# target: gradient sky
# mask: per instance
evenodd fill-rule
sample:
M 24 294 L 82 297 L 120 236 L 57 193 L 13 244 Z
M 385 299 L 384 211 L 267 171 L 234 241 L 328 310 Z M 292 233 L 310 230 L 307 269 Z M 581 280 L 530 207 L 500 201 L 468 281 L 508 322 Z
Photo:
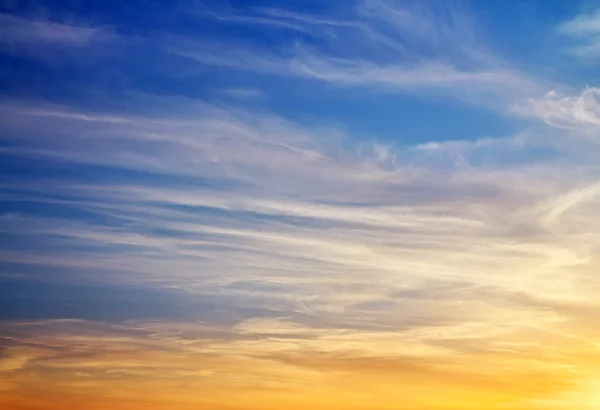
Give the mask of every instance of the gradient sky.
M 474 1 L 368 0 L 175 0 L 171 1 L 3 0 L 0 11 L 0 409 L 199 410 L 545 410 L 600 409 L 600 88 L 600 2 L 562 0 Z

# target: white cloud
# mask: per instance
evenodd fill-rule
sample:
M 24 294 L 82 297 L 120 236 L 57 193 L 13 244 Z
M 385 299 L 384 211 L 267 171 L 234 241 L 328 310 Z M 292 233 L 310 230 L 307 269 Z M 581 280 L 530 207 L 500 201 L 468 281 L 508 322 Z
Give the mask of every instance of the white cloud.
M 562 215 L 573 209 L 577 206 L 585 202 L 590 201 L 600 194 L 600 183 L 596 183 L 580 189 L 573 190 L 566 193 L 543 204 L 544 205 L 540 208 L 545 210 L 545 214 L 542 219 L 543 224 L 549 225 L 557 222 Z
M 204 17 L 208 16 L 220 21 L 235 24 L 269 26 L 274 28 L 295 31 L 310 35 L 314 35 L 317 32 L 322 35 L 327 35 L 328 29 L 336 27 L 352 27 L 358 24 L 352 21 L 345 21 L 329 18 L 325 16 L 318 16 L 293 12 L 272 8 L 259 8 L 252 13 L 238 14 L 222 10 L 214 10 L 204 7 L 200 10 L 192 8 L 187 11 L 191 14 L 197 14 Z
M 260 89 L 252 88 L 226 88 L 221 90 L 223 94 L 233 98 L 244 99 L 259 99 L 265 96 Z
M 339 130 L 310 128 L 263 112 L 226 111 L 188 100 L 165 99 L 162 103 L 141 100 L 127 105 L 141 107 L 136 114 L 83 112 L 65 107 L 2 105 L 2 125 L 11 143 L 2 150 L 33 162 L 49 158 L 64 167 L 77 163 L 78 175 L 52 173 L 23 181 L 2 181 L 2 199 L 16 198 L 38 206 L 0 220 L 0 232 L 10 237 L 0 256 L 12 269 L 12 278 L 24 274 L 17 269 L 25 265 L 29 277 L 53 272 L 51 281 L 94 282 L 138 286 L 173 286 L 186 291 L 186 297 L 219 302 L 201 324 L 131 322 L 113 332 L 141 332 L 136 343 L 170 345 L 182 360 L 175 362 L 169 357 L 150 371 L 145 358 L 130 356 L 127 362 L 91 357 L 89 371 L 98 377 L 108 371 L 125 374 L 146 371 L 197 379 L 188 362 L 190 357 L 202 357 L 205 368 L 219 372 L 219 362 L 206 363 L 203 353 L 209 351 L 220 359 L 255 360 L 259 354 L 286 363 L 288 351 L 359 358 L 380 355 L 388 360 L 404 355 L 427 361 L 454 360 L 471 370 L 464 359 L 485 352 L 485 368 L 504 381 L 516 372 L 504 363 L 507 354 L 528 358 L 531 373 L 550 374 L 549 368 L 569 361 L 537 342 L 567 338 L 582 350 L 596 339 L 600 261 L 597 256 L 600 227 L 597 212 L 600 146 L 591 147 L 589 155 L 562 162 L 537 158 L 526 132 L 513 138 L 422 144 L 411 147 L 363 146 Z M 89 323 L 51 322 L 34 324 L 36 338 L 54 346 L 81 342 Z M 31 347 L 8 349 L 11 370 L 42 354 L 48 367 L 84 371 L 85 361 L 63 361 Z M 86 178 L 88 167 L 99 164 L 115 178 Z M 245 370 L 254 367 L 240 366 L 223 376 L 230 387 Z M 10 328 L 4 332 L 27 341 L 27 329 Z M 130 337 L 103 341 L 126 346 Z M 277 377 L 281 364 L 274 373 L 261 374 L 261 380 Z M 127 170 L 136 170 L 134 179 L 128 178 Z M 223 310 L 230 325 L 221 324 Z M 570 138 L 573 146 L 583 140 Z
M 409 148 L 360 150 L 338 131 L 309 129 L 263 113 L 228 113 L 203 108 L 182 117 L 131 116 L 18 107 L 17 111 L 5 115 L 16 136 L 35 126 L 35 139 L 14 139 L 16 145 L 3 151 L 22 156 L 42 158 L 168 175 L 176 185 L 189 178 L 213 181 L 210 186 L 147 186 L 138 183 L 106 186 L 72 185 L 63 181 L 62 186 L 18 187 L 36 199 L 35 189 L 49 190 L 67 197 L 78 195 L 87 199 L 78 206 L 127 221 L 126 229 L 49 220 L 8 219 L 2 222 L 10 230 L 33 236 L 60 235 L 65 245 L 80 243 L 132 247 L 117 258 L 96 258 L 90 253 L 73 254 L 67 260 L 61 256 L 21 253 L 22 257 L 50 264 L 113 269 L 133 280 L 163 280 L 175 284 L 201 284 L 224 285 L 253 277 L 264 277 L 313 290 L 308 293 L 318 294 L 341 280 L 348 286 L 362 284 L 365 270 L 373 281 L 380 284 L 371 296 L 383 299 L 389 290 L 422 280 L 455 280 L 542 292 L 532 287 L 542 268 L 552 272 L 585 261 L 594 238 L 576 239 L 596 225 L 591 208 L 574 206 L 594 197 L 584 193 L 573 200 L 552 199 L 570 195 L 574 183 L 591 185 L 598 179 L 593 164 L 581 162 L 577 173 L 570 164 L 545 163 L 540 161 L 513 163 L 516 153 L 528 150 L 527 139 L 499 139 Z M 550 223 L 569 210 L 568 225 Z M 342 300 L 328 303 L 343 312 L 350 302 Z M 547 280 L 554 285 L 571 279 L 552 275 Z M 439 163 L 446 156 L 463 158 L 463 162 Z M 505 271 L 520 270 L 519 277 L 506 276 Z M 174 236 L 152 233 L 167 228 Z M 205 268 L 201 274 L 195 269 L 200 259 Z M 195 209 L 212 210 L 216 215 L 198 213 Z M 382 165 L 382 157 L 397 159 Z M 556 231 L 565 235 L 558 238 L 547 232 Z M 488 156 L 495 157 L 492 163 L 481 161 Z M 186 109 L 183 99 L 176 105 Z M 487 276 L 477 276 L 482 268 Z M 512 161 L 508 166 L 501 156 Z M 18 257 L 5 254 L 6 259 Z
M 211 44 L 195 41 L 178 39 L 173 41 L 174 44 L 166 47 L 168 51 L 172 53 L 200 63 L 206 65 L 212 65 L 237 69 L 254 71 L 263 74 L 290 75 L 289 69 L 290 65 L 289 61 L 274 53 L 269 53 L 257 50 L 253 50 L 248 46 L 215 44 Z
M 597 131 L 600 127 L 600 89 L 593 87 L 588 87 L 579 95 L 575 96 L 563 95 L 554 91 L 548 92 L 542 99 L 529 99 L 525 102 L 515 106 L 515 112 L 525 116 L 530 116 L 540 118 L 549 125 L 554 127 L 583 132 L 592 138 L 596 138 Z
M 136 96 L 110 113 L 71 107 L 1 101 L 0 124 L 5 140 L 0 152 L 30 172 L 0 182 L 0 200 L 28 203 L 21 211 L 0 215 L 0 233 L 6 238 L 0 257 L 7 266 L 2 275 L 58 282 L 177 287 L 193 300 L 219 301 L 200 323 L 146 323 L 134 320 L 121 326 L 101 326 L 82 321 L 3 323 L 8 356 L 4 370 L 14 371 L 18 384 L 28 377 L 54 389 L 55 376 L 87 375 L 111 384 L 112 398 L 127 390 L 122 375 L 142 377 L 150 387 L 159 379 L 170 401 L 177 390 L 214 392 L 212 383 L 221 380 L 227 388 L 246 387 L 254 391 L 273 386 L 338 385 L 369 366 L 389 371 L 374 382 L 373 397 L 380 397 L 382 383 L 411 385 L 423 372 L 427 398 L 436 372 L 452 366 L 441 379 L 478 388 L 482 375 L 498 382 L 498 390 L 527 388 L 532 375 L 546 376 L 562 388 L 585 378 L 584 371 L 564 372 L 598 341 L 600 221 L 598 217 L 600 145 L 589 143 L 599 132 L 598 89 L 588 88 L 579 96 L 551 94 L 514 106 L 517 114 L 544 119 L 571 148 L 567 156 L 544 129 L 525 130 L 514 136 L 445 142 L 443 134 L 411 147 L 365 142 L 362 135 L 350 135 L 337 128 L 294 123 L 269 112 L 222 108 L 184 98 Z M 272 24 L 281 15 L 286 28 L 322 35 L 337 44 L 331 29 L 355 30 L 356 47 L 327 50 L 298 47 L 292 60 L 251 50 L 202 50 L 201 43 L 178 44 L 178 52 L 201 62 L 280 75 L 299 76 L 339 86 L 413 92 L 419 96 L 431 90 L 469 101 L 501 106 L 537 93 L 541 85 L 500 60 L 482 46 L 473 20 L 452 12 L 440 21 L 425 9 L 396 7 L 399 3 L 375 0 L 364 3 L 352 25 L 265 9 L 261 12 L 272 20 L 252 20 L 258 24 Z M 33 34 L 30 43 L 70 44 L 74 49 L 93 40 L 49 25 L 54 34 Z M 257 97 L 252 89 L 221 90 L 236 97 Z M 408 371 L 397 370 L 401 357 L 412 363 Z
M 570 20 L 561 23 L 558 27 L 559 32 L 573 36 L 585 36 L 591 34 L 600 34 L 600 11 L 593 12 L 595 13 L 584 15 L 580 15 Z
M 255 16 L 240 20 L 230 16 L 230 20 L 245 24 L 248 18 L 255 24 L 269 25 L 274 16 L 283 16 L 294 24 L 289 28 L 298 31 L 301 26 L 303 31 L 317 38 L 317 42 L 312 41 L 281 44 L 278 52 L 268 52 L 248 44 L 208 44 L 177 39 L 169 49 L 173 52 L 207 65 L 215 65 L 272 75 L 297 76 L 343 87 L 367 87 L 386 92 L 408 92 L 424 95 L 439 93 L 446 98 L 457 99 L 503 111 L 509 103 L 540 93 L 547 88 L 543 81 L 524 74 L 493 53 L 482 40 L 484 36 L 472 18 L 451 8 L 430 9 L 422 5 L 376 0 L 359 2 L 358 8 L 339 11 L 328 17 L 298 15 L 280 10 L 258 10 Z
M 110 41 L 114 39 L 115 34 L 106 29 L 87 25 L 79 25 L 55 22 L 47 19 L 29 19 L 12 15 L 0 13 L 0 25 L 2 29 L 0 36 L 0 46 L 12 52 L 23 53 L 39 52 L 43 54 L 48 51 L 49 47 L 55 49 L 80 49 L 95 43 Z
M 569 49 L 572 53 L 582 58 L 589 59 L 594 59 L 600 57 L 600 10 L 591 13 L 579 15 L 570 20 L 561 23 L 557 28 L 558 33 L 571 37 L 575 40 L 583 43 Z
M 369 86 L 384 91 L 410 90 L 427 93 L 427 91 L 441 93 L 446 97 L 461 99 L 501 109 L 506 102 L 536 93 L 540 90 L 539 86 L 534 82 L 513 71 L 502 69 L 478 70 L 467 71 L 458 69 L 451 65 L 435 62 L 424 62 L 414 65 L 385 65 L 375 64 L 365 61 L 354 61 L 335 59 L 314 55 L 307 55 L 294 61 L 293 65 L 294 71 L 300 75 L 342 86 Z

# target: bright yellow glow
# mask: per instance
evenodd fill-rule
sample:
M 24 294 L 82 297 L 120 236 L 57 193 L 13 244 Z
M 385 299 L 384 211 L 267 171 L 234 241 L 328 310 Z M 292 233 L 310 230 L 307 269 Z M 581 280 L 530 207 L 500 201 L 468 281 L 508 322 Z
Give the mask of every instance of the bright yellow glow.
M 97 409 L 257 409 L 423 409 L 549 409 L 596 408 L 598 404 L 597 352 L 580 340 L 576 345 L 564 338 L 548 335 L 548 345 L 526 342 L 532 335 L 513 333 L 511 341 L 489 339 L 487 351 L 478 351 L 478 340 L 436 339 L 433 333 L 311 331 L 275 321 L 249 322 L 244 329 L 224 330 L 219 338 L 214 338 L 215 328 L 195 323 L 130 323 L 126 326 L 109 326 L 80 321 L 45 321 L 18 325 L 23 335 L 30 331 L 36 336 L 18 347 L 8 348 L 5 354 L 9 356 L 0 372 L 0 404 L 5 408 L 73 408 L 91 402 Z M 267 331 L 281 335 L 258 340 L 257 335 Z M 460 343 L 460 350 L 469 350 L 468 357 L 452 348 L 452 343 Z

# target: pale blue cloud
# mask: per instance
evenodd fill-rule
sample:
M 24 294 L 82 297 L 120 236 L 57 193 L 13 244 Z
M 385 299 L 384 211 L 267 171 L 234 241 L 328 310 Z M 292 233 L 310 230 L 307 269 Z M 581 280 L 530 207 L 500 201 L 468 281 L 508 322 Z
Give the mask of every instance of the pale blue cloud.
M 562 22 L 557 29 L 559 33 L 570 37 L 581 44 L 569 48 L 571 52 L 579 57 L 586 59 L 595 59 L 600 57 L 600 11 L 596 11 L 590 13 L 578 15 L 569 20 Z

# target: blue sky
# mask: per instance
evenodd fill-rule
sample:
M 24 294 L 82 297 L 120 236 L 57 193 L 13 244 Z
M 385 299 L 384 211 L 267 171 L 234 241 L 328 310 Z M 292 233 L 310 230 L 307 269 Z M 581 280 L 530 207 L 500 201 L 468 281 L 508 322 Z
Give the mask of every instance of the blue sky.
M 591 273 L 598 265 L 600 118 L 600 3 L 561 0 L 491 1 L 421 1 L 367 0 L 345 1 L 37 1 L 4 1 L 0 7 L 0 253 L 0 320 L 11 322 L 61 319 L 106 323 L 216 323 L 232 335 L 263 320 L 269 334 L 280 334 L 293 325 L 320 331 L 376 332 L 443 331 L 453 342 L 467 335 L 494 338 L 497 321 L 510 321 L 512 334 L 550 313 L 574 326 L 600 308 L 591 298 L 600 283 Z
M 589 5 L 558 1 L 483 4 L 370 0 L 358 2 L 202 2 L 16 2 L 3 5 L 2 67 L 3 246 L 6 258 L 5 280 L 118 284 L 131 281 L 138 285 L 179 285 L 189 268 L 168 267 L 173 254 L 147 242 L 151 238 L 176 243 L 180 237 L 206 240 L 201 253 L 179 258 L 177 263 L 199 267 L 198 287 L 205 277 L 230 268 L 212 258 L 229 253 L 232 243 L 247 239 L 216 232 L 188 232 L 177 227 L 190 221 L 217 229 L 306 229 L 333 229 L 356 221 L 335 220 L 265 205 L 257 209 L 245 203 L 248 196 L 270 203 L 303 201 L 313 207 L 353 204 L 360 207 L 390 204 L 427 204 L 462 195 L 483 200 L 501 196 L 509 187 L 474 182 L 457 190 L 445 177 L 480 168 L 488 172 L 521 172 L 521 168 L 567 163 L 573 154 L 560 150 L 561 136 L 555 133 L 582 121 L 575 111 L 579 102 L 596 104 L 595 89 L 577 93 L 594 81 L 593 69 L 600 36 L 591 22 L 596 17 Z M 119 256 L 136 260 L 148 254 L 162 264 L 146 282 L 144 267 L 120 263 Z M 366 181 L 342 175 L 346 166 L 364 167 Z M 84 269 L 78 264 L 81 257 L 92 266 Z M 389 175 L 407 173 L 402 182 Z M 243 247 L 234 251 L 253 259 Z M 545 94 L 556 89 L 556 98 Z

